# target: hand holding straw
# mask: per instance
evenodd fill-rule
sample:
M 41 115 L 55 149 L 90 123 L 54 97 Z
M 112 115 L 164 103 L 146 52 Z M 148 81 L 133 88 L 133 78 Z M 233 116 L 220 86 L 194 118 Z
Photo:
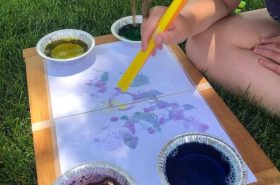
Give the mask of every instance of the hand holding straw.
M 151 37 L 148 43 L 148 47 L 147 47 L 146 51 L 139 51 L 138 53 L 132 62 L 119 81 L 117 85 L 117 86 L 122 92 L 126 92 L 136 76 L 143 66 L 153 50 L 154 50 L 156 46 L 154 41 L 152 37 Z M 173 0 L 171 4 L 162 17 L 159 22 L 153 34 L 154 35 L 165 31 L 169 26 L 176 18 L 179 14 L 181 10 L 184 6 L 186 4 L 187 0 Z

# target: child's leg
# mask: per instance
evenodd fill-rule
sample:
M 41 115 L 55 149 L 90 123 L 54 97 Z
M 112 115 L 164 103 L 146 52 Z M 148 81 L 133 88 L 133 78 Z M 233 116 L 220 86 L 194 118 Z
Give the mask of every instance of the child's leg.
M 280 76 L 273 72 L 259 65 L 258 60 L 260 57 L 253 53 L 252 48 L 260 43 L 260 38 L 272 36 L 280 35 L 280 24 L 272 19 L 267 12 L 266 9 L 256 10 L 257 11 L 246 12 L 238 15 L 230 16 L 216 23 L 204 32 L 194 37 L 188 39 L 186 50 L 187 54 L 190 59 L 199 70 L 204 71 L 213 79 L 224 87 L 231 90 L 236 93 L 245 92 L 248 88 L 250 96 L 263 104 L 267 107 L 275 112 L 280 112 Z

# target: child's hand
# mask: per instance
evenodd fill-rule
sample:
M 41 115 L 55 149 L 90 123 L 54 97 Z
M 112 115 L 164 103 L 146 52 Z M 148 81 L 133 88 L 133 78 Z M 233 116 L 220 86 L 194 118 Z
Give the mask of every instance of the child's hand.
M 185 18 L 181 15 L 179 15 L 173 23 L 165 32 L 155 35 L 154 38 L 156 45 L 156 49 L 161 49 L 163 44 L 170 44 L 179 43 L 185 41 L 187 37 L 187 30 L 188 32 L 187 22 Z M 154 31 L 160 19 L 163 15 L 165 12 L 167 8 L 165 7 L 160 6 L 156 6 L 151 10 L 149 18 L 145 19 L 142 24 L 141 28 L 142 46 L 142 51 L 145 51 L 147 48 L 148 42 Z M 152 54 L 153 55 L 155 54 L 155 50 Z
M 261 44 L 255 47 L 254 50 L 255 53 L 263 57 L 265 58 L 260 58 L 259 61 L 260 65 L 274 72 L 279 75 L 280 75 L 280 36 L 274 36 L 276 37 L 265 38 L 261 39 Z

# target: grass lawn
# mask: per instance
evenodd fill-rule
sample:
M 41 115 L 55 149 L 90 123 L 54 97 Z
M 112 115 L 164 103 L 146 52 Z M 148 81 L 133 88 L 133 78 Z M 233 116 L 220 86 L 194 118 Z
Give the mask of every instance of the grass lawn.
M 34 47 L 39 39 L 46 34 L 53 31 L 66 28 L 72 28 L 85 30 L 95 36 L 110 34 L 110 27 L 114 20 L 130 14 L 130 0 L 20 0 L 0 0 L 0 95 L 1 99 L 0 106 L 0 184 L 36 184 L 36 177 L 34 155 L 31 129 L 25 68 L 22 56 L 22 49 L 32 47 Z M 246 100 L 246 98 L 233 96 L 230 93 L 215 85 L 216 90 L 235 114 L 245 126 L 261 147 L 279 169 L 280 167 L 280 118 L 270 114 L 263 109 L 250 104 Z M 248 0 L 247 10 L 263 7 L 263 2 L 259 0 L 251 1 Z M 155 0 L 152 4 L 158 4 L 167 5 L 171 0 Z

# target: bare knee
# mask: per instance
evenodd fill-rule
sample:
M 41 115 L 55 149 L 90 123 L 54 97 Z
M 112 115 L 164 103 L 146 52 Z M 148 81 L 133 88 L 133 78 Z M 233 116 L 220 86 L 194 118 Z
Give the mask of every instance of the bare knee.
M 217 52 L 220 52 L 220 49 L 217 50 L 218 43 L 216 42 L 218 41 L 220 46 L 221 39 L 217 39 L 216 34 L 217 30 L 214 26 L 212 27 L 211 27 L 207 30 L 203 32 L 188 39 L 186 45 L 186 51 L 187 55 L 190 60 L 199 71 L 204 72 L 209 72 L 209 69 L 214 62 L 216 61 L 217 57 Z M 223 45 L 228 45 L 228 41 L 223 39 L 224 41 Z
M 226 24 L 222 23 L 222 21 L 219 21 L 203 32 L 192 37 L 191 37 L 187 40 L 186 47 L 186 51 L 187 55 L 190 60 L 195 66 L 196 68 L 202 72 L 209 72 L 209 68 L 214 64 L 217 59 L 218 55 L 222 54 L 222 50 L 223 51 L 225 46 L 230 45 L 230 41 L 227 36 L 230 33 L 228 33 Z M 219 47 L 223 44 L 223 48 Z
M 203 32 L 188 39 L 186 46 L 186 52 L 188 56 L 191 61 L 199 70 L 204 72 L 206 71 L 210 73 L 209 69 L 217 64 L 220 58 L 226 59 L 229 57 L 225 54 L 229 52 L 224 52 L 236 48 L 240 48 L 249 50 L 259 43 L 260 38 L 267 37 L 274 35 L 279 32 L 280 28 L 279 23 L 275 22 L 268 14 L 264 8 L 263 10 L 253 11 L 237 15 L 227 17 L 217 22 Z
M 204 35 L 202 34 L 201 34 L 194 37 L 188 39 L 186 43 L 186 53 L 190 61 L 198 70 L 202 72 L 206 72 L 208 67 L 207 55 L 208 53 L 206 48 L 206 42 L 205 44 L 203 40 Z

